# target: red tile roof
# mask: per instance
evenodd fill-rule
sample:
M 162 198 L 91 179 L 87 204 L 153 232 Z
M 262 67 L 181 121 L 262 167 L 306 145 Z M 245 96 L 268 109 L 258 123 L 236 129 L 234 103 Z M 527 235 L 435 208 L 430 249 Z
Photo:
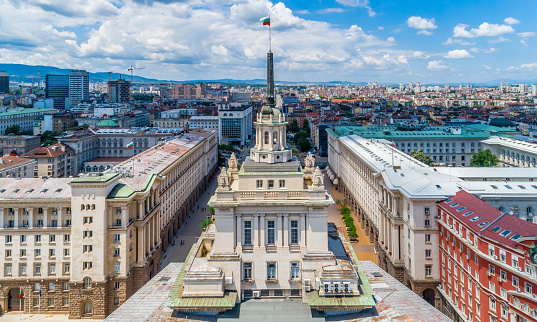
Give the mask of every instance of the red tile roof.
M 22 156 L 32 158 L 47 158 L 56 157 L 68 153 L 74 153 L 74 150 L 68 146 L 60 143 L 56 143 L 56 144 L 45 147 L 40 147 L 28 152 Z
M 518 243 L 511 238 L 517 234 L 521 237 L 537 236 L 537 225 L 509 214 L 503 212 L 497 209 L 473 195 L 461 189 L 456 195 L 445 201 L 440 203 L 440 206 L 446 210 L 455 217 L 477 232 L 479 232 L 484 236 L 513 247 Z
M 33 159 L 16 156 L 10 156 L 12 155 L 8 156 L 0 157 L 0 169 L 8 168 L 8 167 L 19 164 L 31 161 Z

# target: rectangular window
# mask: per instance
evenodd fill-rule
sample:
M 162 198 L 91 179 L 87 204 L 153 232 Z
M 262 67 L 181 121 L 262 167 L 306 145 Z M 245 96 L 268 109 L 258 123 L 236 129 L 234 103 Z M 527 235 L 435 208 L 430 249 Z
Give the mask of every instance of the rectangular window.
M 244 244 L 247 245 L 252 245 L 252 222 L 250 221 L 244 221 Z
M 263 186 L 263 180 L 256 180 L 256 187 L 258 188 L 262 188 Z
M 119 290 L 120 286 L 120 283 L 118 282 L 114 282 L 114 290 Z
M 35 256 L 36 257 L 40 257 L 41 255 L 41 250 L 39 249 L 35 249 L 35 254 L 34 252 Z
M 12 264 L 6 264 L 5 267 L 5 276 L 11 276 L 12 274 Z
M 41 241 L 41 235 L 35 235 L 34 239 L 35 237 L 35 243 L 40 243 Z
M 69 243 L 70 241 L 70 235 L 68 234 L 64 234 L 64 243 Z
M 39 264 L 35 264 L 34 269 L 34 274 L 36 275 L 40 275 L 41 273 L 41 265 Z
M 431 242 L 431 234 L 425 234 L 425 242 L 427 243 Z
M 116 262 L 114 266 L 114 273 L 119 273 L 120 271 L 120 263 L 118 262 Z
M 291 279 L 299 279 L 300 275 L 299 262 L 291 262 Z
M 50 284 L 49 282 L 48 291 L 54 291 L 55 289 L 55 285 L 52 281 Z
M 69 274 L 70 272 L 70 263 L 64 263 L 63 268 L 63 273 L 65 274 Z
M 49 257 L 55 257 L 55 249 L 49 249 Z
M 495 267 L 493 265 L 489 265 L 489 273 L 492 275 L 496 274 L 495 273 Z
M 294 220 L 292 220 L 291 223 L 291 245 L 298 245 L 299 232 L 298 231 L 298 221 Z
M 86 230 L 88 231 L 84 231 L 83 234 L 83 238 L 92 238 L 92 231 Z
M 431 258 L 431 254 L 433 252 L 430 250 L 425 250 L 425 257 L 427 258 Z
M 26 235 L 20 235 L 20 242 L 21 244 L 26 243 Z
M 48 301 L 48 306 L 54 306 L 54 300 L 56 299 L 52 298 L 49 298 Z
M 425 265 L 425 274 L 427 277 L 432 276 L 432 265 Z
M 279 180 L 279 188 L 285 188 L 285 180 Z
M 430 227 L 430 219 L 425 219 L 425 224 L 424 222 L 425 227 Z
M 54 235 L 50 235 L 49 238 L 49 242 L 51 243 L 55 243 L 56 239 L 55 237 L 57 236 Z
M 68 282 L 64 282 L 63 285 L 63 289 L 64 291 L 68 291 L 69 289 L 69 284 Z
M 68 306 L 69 304 L 69 298 L 62 298 L 62 306 Z
M 114 256 L 116 257 L 120 256 L 120 248 L 115 248 L 114 251 Z
M 92 262 L 83 262 L 83 269 L 86 270 L 91 270 L 92 268 Z
M 66 248 L 65 250 L 64 248 L 64 257 L 69 257 L 70 255 L 70 249 Z
M 114 234 L 114 242 L 120 242 L 120 234 Z
M 92 251 L 92 245 L 83 245 L 83 253 L 91 253 Z
M 268 189 L 274 188 L 274 180 L 268 180 Z
M 114 297 L 113 302 L 114 300 L 114 305 L 119 305 L 119 297 Z
M 52 263 L 50 264 L 49 265 L 49 275 L 51 275 L 56 274 L 55 265 L 56 264 Z
M 505 271 L 501 270 L 500 273 L 500 278 L 505 281 L 506 279 L 507 281 L 507 275 Z
M 274 262 L 267 262 L 267 280 L 275 280 L 276 278 L 276 263 Z
M 89 216 L 91 217 L 83 217 L 83 221 L 84 225 L 91 225 L 93 222 L 93 217 Z
M 27 267 L 27 265 L 25 264 L 21 264 L 20 267 L 20 275 L 26 275 Z
M 5 252 L 5 257 L 10 258 L 12 257 L 12 250 L 10 249 L 6 249 Z
M 243 279 L 247 281 L 252 280 L 252 263 L 250 262 L 246 262 L 244 263 L 243 264 Z
M 531 294 L 532 290 L 532 285 L 529 283 L 525 283 L 525 292 Z
M 271 221 L 267 221 L 267 245 L 275 245 L 275 221 L 269 220 Z

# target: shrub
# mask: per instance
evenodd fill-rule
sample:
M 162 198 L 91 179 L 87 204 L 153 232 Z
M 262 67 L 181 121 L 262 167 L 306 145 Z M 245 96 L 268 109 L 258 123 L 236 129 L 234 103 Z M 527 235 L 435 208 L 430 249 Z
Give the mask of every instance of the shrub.
M 351 209 L 345 206 L 343 206 L 341 210 L 341 214 L 345 216 L 346 215 L 350 215 L 351 211 L 349 210 Z
M 352 230 L 348 232 L 348 236 L 351 237 L 352 237 L 356 238 L 357 236 L 356 230 Z
M 211 223 L 212 225 L 212 220 L 210 219 L 205 219 L 201 221 L 201 226 L 202 230 L 205 230 Z

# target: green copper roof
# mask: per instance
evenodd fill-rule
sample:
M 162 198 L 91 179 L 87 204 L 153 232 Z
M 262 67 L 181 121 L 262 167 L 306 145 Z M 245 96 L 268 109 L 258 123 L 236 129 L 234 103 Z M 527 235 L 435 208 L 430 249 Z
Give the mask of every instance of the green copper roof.
M 107 197 L 108 199 L 117 198 L 128 198 L 134 194 L 135 192 L 132 188 L 120 180 L 118 183 L 112 190 Z
M 103 120 L 97 123 L 97 126 L 116 127 L 120 126 L 114 121 L 109 119 L 106 120 Z
M 445 126 L 431 127 L 427 127 L 421 130 L 406 131 L 397 129 L 395 126 L 335 126 L 334 129 L 327 129 L 327 131 L 337 138 L 349 135 L 358 135 L 364 138 L 395 140 L 424 139 L 469 139 L 473 138 L 478 139 L 485 139 L 490 137 L 495 132 L 500 134 L 518 132 L 515 130 L 481 124 L 473 124 L 471 125 L 465 125 L 461 127 L 461 134 L 453 134 L 449 131 L 450 127 Z
M 107 182 L 120 176 L 120 174 L 114 173 L 101 173 L 103 174 L 95 175 L 84 175 L 80 177 L 76 178 L 71 181 L 73 183 L 102 183 Z
M 0 113 L 0 117 L 4 116 L 17 115 L 28 114 L 33 113 L 37 113 L 42 112 L 40 113 L 50 112 L 54 112 L 59 110 L 52 108 L 27 108 L 20 111 L 11 111 Z

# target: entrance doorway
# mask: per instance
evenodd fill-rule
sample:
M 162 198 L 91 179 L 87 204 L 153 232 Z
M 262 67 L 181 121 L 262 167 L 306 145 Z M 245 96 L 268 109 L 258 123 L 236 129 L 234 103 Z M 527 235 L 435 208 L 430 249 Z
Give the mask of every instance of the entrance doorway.
M 23 292 L 22 297 L 23 298 L 19 299 L 19 295 L 20 289 L 18 288 L 13 288 L 9 291 L 8 296 L 8 311 L 19 311 L 23 310 L 24 306 L 24 294 Z
M 429 288 L 424 290 L 422 295 L 425 300 L 430 304 L 433 306 L 435 306 L 435 291 L 432 289 Z

